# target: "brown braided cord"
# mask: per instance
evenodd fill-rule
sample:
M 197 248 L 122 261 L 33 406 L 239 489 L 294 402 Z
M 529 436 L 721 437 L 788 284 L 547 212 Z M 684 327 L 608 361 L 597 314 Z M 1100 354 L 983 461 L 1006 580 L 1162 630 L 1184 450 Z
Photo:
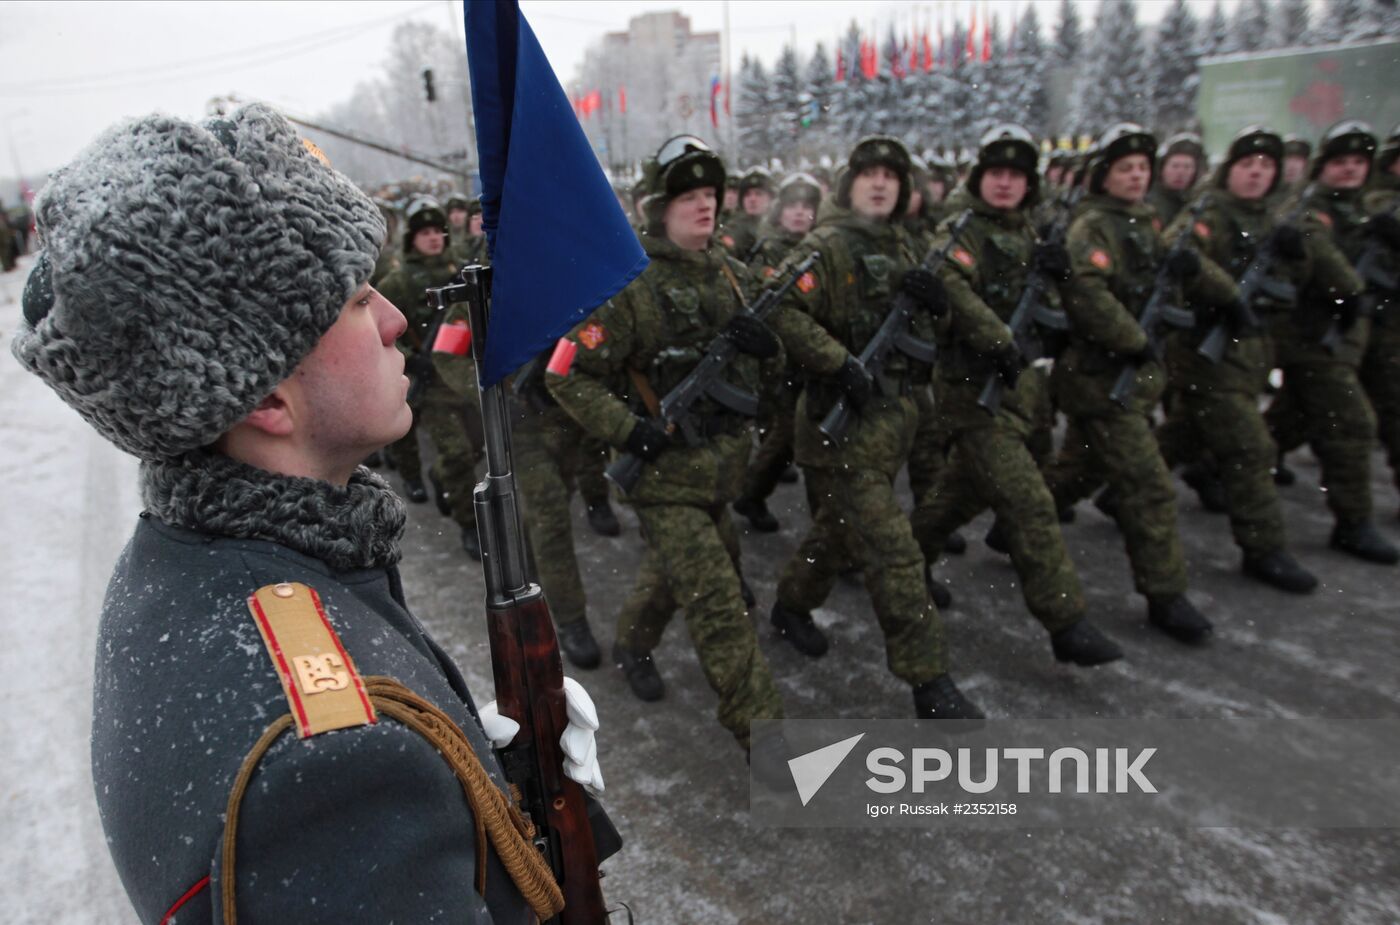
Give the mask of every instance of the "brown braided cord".
M 421 734 L 445 759 L 462 785 L 476 823 L 476 890 L 485 896 L 486 876 L 486 844 L 488 837 L 509 876 L 542 922 L 555 916 L 564 906 L 564 898 L 551 870 L 533 844 L 534 827 L 491 780 L 462 732 L 445 713 L 392 678 L 377 676 L 364 679 L 366 690 L 376 710 Z M 294 723 L 289 712 L 271 723 L 245 757 L 230 792 L 226 814 L 221 881 L 223 915 L 226 925 L 236 925 L 236 836 L 241 802 L 254 770 L 274 741 Z

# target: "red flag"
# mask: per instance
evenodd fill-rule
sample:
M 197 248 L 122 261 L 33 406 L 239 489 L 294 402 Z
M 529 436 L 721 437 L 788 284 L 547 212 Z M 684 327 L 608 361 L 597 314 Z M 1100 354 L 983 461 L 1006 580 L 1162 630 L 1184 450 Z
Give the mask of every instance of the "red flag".
M 918 54 L 918 46 L 916 38 L 910 37 L 907 42 L 908 52 L 908 72 L 912 74 L 917 73 L 920 68 Z
M 922 39 L 922 70 L 926 73 L 931 71 L 934 64 L 933 51 L 930 37 L 928 33 L 924 32 Z
M 991 32 L 989 19 L 986 15 L 984 10 L 983 32 L 981 58 L 982 63 L 990 62 L 991 57 Z
M 835 72 L 835 82 L 844 82 L 846 75 L 846 71 L 844 54 L 842 49 L 838 43 L 837 50 Z
M 976 5 L 974 4 L 971 11 L 971 20 L 966 39 L 966 46 L 965 50 L 966 58 L 972 61 L 976 56 L 975 36 L 977 19 Z
M 627 103 L 625 86 L 620 86 L 618 92 L 619 108 L 619 112 L 625 115 L 627 110 Z
M 713 128 L 718 128 L 718 113 L 717 102 L 721 89 L 721 82 L 719 76 L 712 76 L 710 87 L 710 116 Z
M 873 40 L 863 40 L 861 50 L 861 68 L 865 77 L 872 79 L 877 76 L 879 69 L 878 55 L 876 44 Z

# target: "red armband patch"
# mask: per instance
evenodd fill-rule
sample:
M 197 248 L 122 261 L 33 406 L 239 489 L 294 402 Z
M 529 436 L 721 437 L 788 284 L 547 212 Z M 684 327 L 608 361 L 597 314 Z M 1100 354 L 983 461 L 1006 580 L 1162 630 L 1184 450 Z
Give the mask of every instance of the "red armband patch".
M 1203 222 L 1198 221 L 1194 224 L 1193 229 L 1194 233 L 1200 238 L 1208 240 L 1212 235 L 1211 228 Z
M 805 294 L 812 292 L 818 287 L 818 281 L 812 272 L 808 271 L 802 274 L 798 279 L 795 284 L 798 289 Z
M 1315 214 L 1318 220 L 1326 227 L 1330 230 L 1334 227 L 1334 220 L 1328 213 L 1320 211 Z
M 1151 221 L 1153 227 L 1155 231 L 1160 233 L 1162 229 L 1162 223 L 1159 217 L 1154 216 Z
M 954 249 L 951 256 L 959 263 L 969 268 L 975 267 L 975 258 L 965 248 L 959 247 Z
M 593 350 L 606 341 L 607 337 L 605 329 L 597 323 L 589 323 L 577 335 L 579 341 L 589 350 Z
M 1089 260 L 1092 265 L 1102 270 L 1107 270 L 1111 265 L 1111 259 L 1105 250 L 1096 250 L 1091 253 Z
M 577 345 L 565 337 L 561 337 L 557 343 L 546 368 L 547 372 L 563 377 L 568 377 L 577 349 Z
M 727 234 L 721 236 L 720 241 L 727 247 L 731 249 L 735 248 L 735 241 L 733 237 Z
M 433 344 L 433 352 L 446 353 L 457 356 L 463 356 L 469 352 L 472 338 L 470 327 L 466 321 L 454 321 L 440 326 Z
M 772 267 L 764 267 L 763 274 L 764 278 L 771 278 L 776 275 L 776 270 Z

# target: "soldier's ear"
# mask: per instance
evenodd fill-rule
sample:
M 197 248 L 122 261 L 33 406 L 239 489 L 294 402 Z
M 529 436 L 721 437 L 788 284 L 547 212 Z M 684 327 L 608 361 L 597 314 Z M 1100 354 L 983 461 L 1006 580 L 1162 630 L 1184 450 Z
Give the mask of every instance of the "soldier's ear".
M 294 428 L 294 417 L 284 391 L 285 382 L 271 394 L 262 400 L 254 410 L 235 427 L 246 427 L 269 436 L 282 437 L 290 435 Z

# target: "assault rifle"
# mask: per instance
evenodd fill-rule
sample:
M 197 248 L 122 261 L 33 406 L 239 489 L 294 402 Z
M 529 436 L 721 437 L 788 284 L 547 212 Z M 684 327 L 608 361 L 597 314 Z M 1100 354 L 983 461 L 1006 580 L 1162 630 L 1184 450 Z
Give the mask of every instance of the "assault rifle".
M 1297 294 L 1295 285 L 1271 276 L 1271 270 L 1277 258 L 1277 239 L 1280 228 L 1293 225 L 1306 211 L 1305 205 L 1317 184 L 1310 184 L 1303 192 L 1297 205 L 1283 219 L 1273 233 L 1264 240 L 1239 282 L 1239 298 L 1244 327 L 1253 330 L 1261 329 L 1264 325 L 1252 308 L 1253 300 L 1261 294 L 1279 303 L 1292 304 L 1296 302 Z M 1228 320 L 1222 319 L 1215 324 L 1197 348 L 1197 353 L 1216 365 L 1222 361 L 1231 336 Z
M 1210 194 L 1203 194 L 1193 203 L 1188 220 L 1176 237 L 1158 269 L 1151 294 L 1138 319 L 1140 325 L 1147 338 L 1149 351 L 1160 358 L 1163 354 L 1165 346 L 1162 328 L 1165 324 L 1182 330 L 1195 327 L 1195 314 L 1171 303 L 1167 294 L 1177 288 L 1178 282 L 1170 268 L 1171 261 L 1187 248 L 1195 226 L 1211 199 Z M 1109 394 L 1110 399 L 1116 404 L 1126 409 L 1136 384 L 1138 365 L 1130 361 L 1124 364 Z
M 503 385 L 479 388 L 487 464 L 486 478 L 475 487 L 474 499 L 483 552 L 488 632 L 499 713 L 518 722 L 521 728 L 512 742 L 498 752 L 508 780 L 519 790 L 522 808 L 535 827 L 534 846 L 551 866 L 566 903 L 554 922 L 564 925 L 597 925 L 608 919 L 600 884 L 599 862 L 619 850 L 622 841 L 601 806 L 587 797 L 583 788 L 564 774 L 560 739 L 568 723 L 560 652 L 549 608 L 540 586 L 528 575 L 524 535 L 512 469 L 507 399 Z M 470 265 L 448 286 L 427 290 L 440 317 L 452 303 L 467 302 L 472 330 L 488 331 L 491 268 Z M 484 336 L 476 336 L 471 344 L 478 370 L 483 368 Z
M 1034 267 L 1027 277 L 1023 291 L 1008 323 L 1015 345 L 1022 358 L 1028 366 L 1043 356 L 1043 346 L 1037 332 L 1037 325 L 1060 331 L 1068 331 L 1070 326 L 1064 311 L 1050 308 L 1044 301 L 1044 294 L 1050 283 L 1047 273 Z M 1086 192 L 1082 186 L 1071 193 L 1046 238 L 1048 244 L 1063 245 L 1069 222 L 1075 206 Z M 1005 386 L 1002 376 L 995 372 L 988 376 L 978 400 L 979 407 L 993 415 L 999 410 Z
M 759 399 L 722 379 L 722 373 L 738 352 L 737 346 L 721 332 L 709 344 L 705 354 L 685 378 L 660 399 L 655 409 L 648 409 L 669 433 L 679 430 L 689 446 L 698 446 L 704 442 L 692 409 L 701 397 L 707 396 L 725 408 L 748 417 L 757 417 Z M 781 299 L 814 264 L 819 258 L 819 253 L 814 251 L 804 259 L 788 268 L 777 285 L 766 290 L 746 311 L 761 322 L 770 314 Z M 624 494 L 632 492 L 642 474 L 645 461 L 630 453 L 623 453 L 606 468 L 605 474 Z
M 891 353 L 896 350 L 917 361 L 932 364 L 938 355 L 936 345 L 909 334 L 908 327 L 918 306 L 910 296 L 900 291 L 894 296 L 890 309 L 879 328 L 863 348 L 857 359 L 879 384 L 884 365 Z M 840 446 L 851 424 L 852 410 L 848 397 L 842 395 L 818 425 L 819 431 L 836 445 Z M 973 214 L 972 209 L 965 209 L 951 225 L 949 241 L 940 249 L 931 249 L 921 265 L 924 270 L 936 272 L 948 257 Z

